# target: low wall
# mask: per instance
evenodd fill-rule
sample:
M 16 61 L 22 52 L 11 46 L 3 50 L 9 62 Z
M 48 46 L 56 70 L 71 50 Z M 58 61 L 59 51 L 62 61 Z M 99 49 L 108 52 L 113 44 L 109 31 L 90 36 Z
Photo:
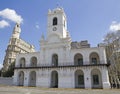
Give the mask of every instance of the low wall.
M 0 85 L 13 85 L 13 78 L 11 77 L 0 77 Z

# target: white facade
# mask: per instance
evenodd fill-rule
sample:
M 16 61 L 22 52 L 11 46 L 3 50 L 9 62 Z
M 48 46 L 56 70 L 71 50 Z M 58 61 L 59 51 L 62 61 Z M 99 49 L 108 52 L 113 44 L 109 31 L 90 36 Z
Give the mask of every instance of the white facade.
M 16 67 L 14 73 L 14 85 L 31 86 L 49 87 L 68 88 L 110 88 L 108 73 L 105 51 L 106 50 L 102 47 L 98 47 L 90 48 L 90 46 L 87 42 L 87 41 L 76 42 L 72 42 L 68 31 L 67 30 L 67 21 L 66 16 L 63 9 L 61 8 L 56 8 L 56 9 L 48 11 L 48 28 L 46 40 L 43 35 L 40 41 L 40 48 L 41 46 L 40 52 L 27 53 L 23 54 L 19 54 L 16 59 Z

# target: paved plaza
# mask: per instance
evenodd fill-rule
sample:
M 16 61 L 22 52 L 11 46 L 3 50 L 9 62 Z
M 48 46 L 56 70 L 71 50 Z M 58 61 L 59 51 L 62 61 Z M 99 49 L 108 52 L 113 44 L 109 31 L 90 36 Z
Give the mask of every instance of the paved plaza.
M 89 90 L 85 89 L 65 89 L 51 88 L 47 88 L 33 87 L 24 87 L 10 86 L 1 86 L 0 84 L 0 94 L 120 94 L 120 89 L 105 89 L 107 90 L 103 89 L 105 90 L 101 89 L 87 89 Z

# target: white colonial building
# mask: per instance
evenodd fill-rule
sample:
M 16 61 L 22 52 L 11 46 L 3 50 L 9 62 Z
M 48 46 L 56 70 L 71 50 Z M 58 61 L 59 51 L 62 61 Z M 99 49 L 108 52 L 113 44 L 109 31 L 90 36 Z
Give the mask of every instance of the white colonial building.
M 89 45 L 87 41 L 76 42 L 72 42 L 71 38 L 68 31 L 67 30 L 67 19 L 64 10 L 61 8 L 56 8 L 56 9 L 48 11 L 48 18 L 47 35 L 45 39 L 43 35 L 42 36 L 40 42 L 40 52 L 35 52 L 19 54 L 16 59 L 16 62 L 14 74 L 14 85 L 27 86 L 50 87 L 67 88 L 110 88 L 108 73 L 108 65 L 106 61 L 106 57 L 105 50 L 103 47 L 90 47 L 90 43 Z

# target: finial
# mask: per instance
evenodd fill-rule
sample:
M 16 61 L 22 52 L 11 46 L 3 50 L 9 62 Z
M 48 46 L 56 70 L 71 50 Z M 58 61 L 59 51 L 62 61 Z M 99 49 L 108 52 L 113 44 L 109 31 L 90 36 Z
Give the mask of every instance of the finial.
M 57 3 L 56 6 L 58 10 L 62 10 L 64 9 L 60 6 L 61 5 Z
M 49 13 L 52 11 L 49 9 L 48 12 Z

